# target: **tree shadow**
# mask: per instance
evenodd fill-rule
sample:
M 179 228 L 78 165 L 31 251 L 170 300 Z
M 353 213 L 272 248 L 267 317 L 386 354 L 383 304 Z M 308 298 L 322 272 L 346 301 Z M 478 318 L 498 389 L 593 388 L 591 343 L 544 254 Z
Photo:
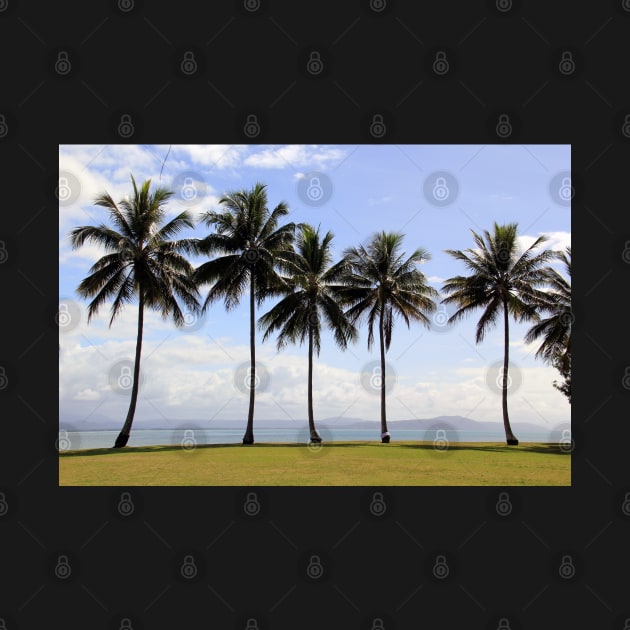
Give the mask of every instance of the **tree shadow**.
M 522 452 L 546 454 L 571 455 L 569 451 L 563 450 L 562 445 L 555 443 L 522 443 L 517 446 L 508 446 L 504 444 L 482 443 L 478 445 L 471 443 L 450 443 L 447 449 L 440 450 L 434 446 L 433 442 L 392 442 L 388 444 L 383 444 L 379 441 L 351 442 L 335 442 L 329 441 L 322 443 L 320 447 L 314 448 L 305 443 L 296 443 L 292 442 L 282 443 L 255 443 L 251 445 L 244 445 L 240 443 L 206 444 L 198 444 L 193 448 L 185 448 L 178 444 L 166 445 L 136 446 L 129 446 L 122 448 L 98 448 L 68 451 L 59 453 L 59 458 L 107 455 L 121 455 L 137 453 L 181 452 L 185 455 L 200 450 L 234 448 L 254 449 L 262 447 L 284 449 L 307 449 L 317 451 L 321 449 L 334 448 L 356 448 L 380 446 L 384 448 L 397 448 L 414 449 L 422 451 L 433 451 L 439 454 L 455 451 L 506 452 Z

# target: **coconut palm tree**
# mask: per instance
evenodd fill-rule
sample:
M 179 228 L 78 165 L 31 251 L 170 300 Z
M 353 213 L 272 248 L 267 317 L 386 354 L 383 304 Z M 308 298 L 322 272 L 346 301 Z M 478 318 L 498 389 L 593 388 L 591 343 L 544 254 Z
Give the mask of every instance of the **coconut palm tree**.
M 432 298 L 437 297 L 438 293 L 434 288 L 428 285 L 425 276 L 417 269 L 417 265 L 429 259 L 431 255 L 425 250 L 419 247 L 409 257 L 401 250 L 404 234 L 382 231 L 374 235 L 367 245 L 345 249 L 344 255 L 347 260 L 347 267 L 343 277 L 345 288 L 339 292 L 347 308 L 346 314 L 353 325 L 366 315 L 368 328 L 368 351 L 372 346 L 374 339 L 374 329 L 376 323 L 380 348 L 381 441 L 386 443 L 390 441 L 386 418 L 386 377 L 385 354 L 390 347 L 395 315 L 400 316 L 409 328 L 411 320 L 423 323 L 428 329 L 430 321 L 425 314 L 436 311 L 436 305 Z
M 525 339 L 526 343 L 532 343 L 542 337 L 543 340 L 535 355 L 549 363 L 558 370 L 563 378 L 564 382 L 559 384 L 554 380 L 554 386 L 566 396 L 571 403 L 571 329 L 573 318 L 571 307 L 571 247 L 567 247 L 564 252 L 556 252 L 556 256 L 564 265 L 567 276 L 566 278 L 553 268 L 547 270 L 547 283 L 550 289 L 546 294 L 546 300 L 540 305 L 541 310 L 547 311 L 550 315 L 536 323 L 526 332 Z
M 332 330 L 336 342 L 340 348 L 345 349 L 349 341 L 356 339 L 357 330 L 348 320 L 339 303 L 340 280 L 346 263 L 343 259 L 331 266 L 332 256 L 329 246 L 334 236 L 329 230 L 320 241 L 319 230 L 307 224 L 301 224 L 295 250 L 285 253 L 283 267 L 288 274 L 287 282 L 291 291 L 267 313 L 259 319 L 259 325 L 264 331 L 263 342 L 275 331 L 279 330 L 277 346 L 280 351 L 288 342 L 302 344 L 308 337 L 308 392 L 307 399 L 310 442 L 321 443 L 322 439 L 316 430 L 313 409 L 313 350 L 319 357 L 322 322 Z
M 458 304 L 459 308 L 449 319 L 451 323 L 461 319 L 472 311 L 481 308 L 485 309 L 476 327 L 476 342 L 480 343 L 490 328 L 496 324 L 499 314 L 503 313 L 504 333 L 504 357 L 501 375 L 503 421 L 508 445 L 518 445 L 518 440 L 514 435 L 510 426 L 507 403 L 509 348 L 509 314 L 517 321 L 538 320 L 538 310 L 545 297 L 544 293 L 537 288 L 547 282 L 546 264 L 554 255 L 549 249 L 536 254 L 535 250 L 548 238 L 541 236 L 528 248 L 523 253 L 519 253 L 516 223 L 499 225 L 495 221 L 492 235 L 486 230 L 482 236 L 471 230 L 477 248 L 462 250 L 445 250 L 452 256 L 463 263 L 472 273 L 468 276 L 455 276 L 445 281 L 443 291 L 447 296 L 441 302 Z
M 193 267 L 180 253 L 180 242 L 169 240 L 183 229 L 194 225 L 188 213 L 183 212 L 164 224 L 166 213 L 165 205 L 173 193 L 162 186 L 150 191 L 151 179 L 146 180 L 139 189 L 132 174 L 133 194 L 117 204 L 108 193 L 101 194 L 93 203 L 108 210 L 113 227 L 105 225 L 76 227 L 69 235 L 74 250 L 89 242 L 102 246 L 107 253 L 90 268 L 90 273 L 78 286 L 77 293 L 84 298 L 93 298 L 88 307 L 88 323 L 106 301 L 113 298 L 109 327 L 120 313 L 124 305 L 138 299 L 138 323 L 131 399 L 126 419 L 114 445 L 115 448 L 125 447 L 128 442 L 137 402 L 145 308 L 157 310 L 165 318 L 171 316 L 178 327 L 185 323 L 184 314 L 177 300 L 178 297 L 188 311 L 193 312 L 198 308 L 198 291 L 192 277 Z
M 208 227 L 214 227 L 216 231 L 201 239 L 189 239 L 186 251 L 203 255 L 224 254 L 200 265 L 195 271 L 194 277 L 199 286 L 206 284 L 212 285 L 202 306 L 204 312 L 212 302 L 222 298 L 228 311 L 237 306 L 243 294 L 249 290 L 250 336 L 249 411 L 243 444 L 254 444 L 253 426 L 256 374 L 255 339 L 255 303 L 259 306 L 268 297 L 280 294 L 287 285 L 276 271 L 276 266 L 281 259 L 281 252 L 290 248 L 296 227 L 292 222 L 278 227 L 279 220 L 288 214 L 289 210 L 285 202 L 279 203 L 271 212 L 268 207 L 266 185 L 257 182 L 251 189 L 228 192 L 218 201 L 223 211 L 206 211 L 199 219 Z

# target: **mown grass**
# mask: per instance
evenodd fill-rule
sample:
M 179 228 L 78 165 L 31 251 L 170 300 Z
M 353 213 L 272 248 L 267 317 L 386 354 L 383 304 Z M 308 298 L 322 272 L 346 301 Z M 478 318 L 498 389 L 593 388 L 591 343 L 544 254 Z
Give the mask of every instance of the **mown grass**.
M 70 451 L 59 454 L 59 484 L 63 486 L 409 486 L 571 486 L 571 456 L 556 444 L 526 443 L 510 447 L 500 443 L 451 443 L 446 451 L 435 450 L 432 442 L 405 442 L 385 444 L 365 441 L 325 443 L 319 449 L 292 443 L 266 443 L 244 446 L 240 444 L 200 445 L 190 451 L 175 445 Z

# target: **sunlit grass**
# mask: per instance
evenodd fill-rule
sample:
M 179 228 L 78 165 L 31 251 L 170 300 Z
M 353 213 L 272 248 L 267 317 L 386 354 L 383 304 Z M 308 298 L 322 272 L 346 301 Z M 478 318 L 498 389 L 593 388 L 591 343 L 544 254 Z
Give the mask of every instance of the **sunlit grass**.
M 409 486 L 481 486 L 556 485 L 569 486 L 571 482 L 571 456 L 556 444 L 530 443 L 509 447 L 501 443 L 451 443 L 446 451 L 435 450 L 432 442 L 405 442 L 385 444 L 378 442 L 337 442 L 323 444 L 319 449 L 292 443 L 200 445 L 189 451 L 178 445 L 128 447 L 121 449 L 92 449 L 59 453 L 59 485 L 152 486 L 312 486 Z

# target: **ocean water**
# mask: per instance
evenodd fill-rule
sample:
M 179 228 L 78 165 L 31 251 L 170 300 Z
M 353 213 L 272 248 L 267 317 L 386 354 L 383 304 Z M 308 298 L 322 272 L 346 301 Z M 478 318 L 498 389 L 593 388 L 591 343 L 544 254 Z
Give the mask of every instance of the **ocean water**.
M 244 432 L 244 427 L 240 429 L 133 429 L 127 446 L 180 445 L 185 448 L 193 448 L 197 445 L 210 444 L 241 444 Z M 448 440 L 449 443 L 466 442 L 505 442 L 505 435 L 503 431 L 480 431 L 424 430 L 396 429 L 390 426 L 391 442 Z M 119 431 L 89 431 L 69 432 L 61 430 L 59 434 L 58 451 L 112 447 Z M 309 434 L 306 427 L 281 429 L 254 428 L 255 443 L 280 442 L 300 444 L 308 444 Z M 380 441 L 380 432 L 372 430 L 341 428 L 318 426 L 318 431 L 324 443 L 351 441 Z M 558 442 L 560 437 L 542 428 L 540 432 L 516 433 L 520 442 Z

